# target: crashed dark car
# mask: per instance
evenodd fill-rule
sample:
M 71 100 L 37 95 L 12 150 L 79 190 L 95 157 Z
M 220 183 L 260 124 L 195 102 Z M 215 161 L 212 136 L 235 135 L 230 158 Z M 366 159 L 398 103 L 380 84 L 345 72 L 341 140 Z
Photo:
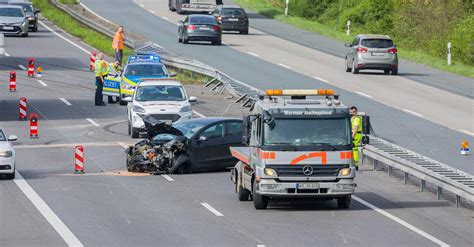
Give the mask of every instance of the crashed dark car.
M 144 120 L 148 138 L 136 143 L 134 146 L 127 149 L 127 169 L 131 172 L 141 172 L 177 174 L 205 171 L 211 171 L 222 170 L 232 166 L 238 161 L 230 154 L 229 147 L 241 145 L 242 133 L 242 119 L 209 117 L 207 118 L 199 118 L 183 121 L 170 125 L 153 117 L 144 115 L 140 115 Z

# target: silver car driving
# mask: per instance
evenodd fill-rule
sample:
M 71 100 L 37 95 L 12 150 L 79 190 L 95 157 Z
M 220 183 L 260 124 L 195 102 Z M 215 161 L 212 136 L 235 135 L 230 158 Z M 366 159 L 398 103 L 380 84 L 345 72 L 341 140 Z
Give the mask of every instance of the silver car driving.
M 385 74 L 389 74 L 391 71 L 392 75 L 398 75 L 398 62 L 397 49 L 390 37 L 386 35 L 361 35 L 356 36 L 351 44 L 345 44 L 349 49 L 345 59 L 345 64 L 346 72 L 351 72 L 355 74 L 358 74 L 360 70 L 383 70 Z
M 28 20 L 21 6 L 5 5 L 0 5 L 0 32 L 7 34 L 17 34 L 27 38 L 28 35 Z

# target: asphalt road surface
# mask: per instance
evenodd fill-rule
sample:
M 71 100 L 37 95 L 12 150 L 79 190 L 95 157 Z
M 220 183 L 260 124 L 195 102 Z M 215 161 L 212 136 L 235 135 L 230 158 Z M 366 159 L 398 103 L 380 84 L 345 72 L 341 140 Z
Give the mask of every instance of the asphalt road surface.
M 432 193 L 419 193 L 415 186 L 405 186 L 396 178 L 388 178 L 385 172 L 363 171 L 359 173 L 357 192 L 350 210 L 338 210 L 335 201 L 314 201 L 272 202 L 268 210 L 256 211 L 251 202 L 238 202 L 228 172 L 206 173 L 177 176 L 154 176 L 124 172 L 125 156 L 122 145 L 135 142 L 126 135 L 125 107 L 119 106 L 93 107 L 94 86 L 91 73 L 87 71 L 89 48 L 79 41 L 60 31 L 53 33 L 42 25 L 39 32 L 24 38 L 6 37 L 7 57 L 1 57 L 0 68 L 1 78 L 7 78 L 10 69 L 18 71 L 18 91 L 14 93 L 8 91 L 7 83 L 0 83 L 0 125 L 9 134 L 19 135 L 20 140 L 16 144 L 18 177 L 13 181 L 0 179 L 0 241 L 3 246 L 61 246 L 68 245 L 101 246 L 311 246 L 446 246 L 474 246 L 472 231 L 472 209 L 456 208 L 446 200 L 437 201 Z M 242 115 L 241 108 L 228 106 L 230 101 L 216 99 L 197 88 L 191 88 L 201 100 L 193 109 L 205 115 Z M 18 120 L 18 97 L 28 97 L 28 111 L 40 113 L 39 139 L 29 139 L 27 122 Z M 73 175 L 73 146 L 80 143 L 85 146 L 85 175 Z M 44 67 L 45 72 L 41 80 L 28 78 L 18 65 L 25 65 L 28 57 L 36 57 L 38 66 Z M 395 111 L 387 107 L 377 111 Z M 366 105 L 375 103 L 367 100 Z
M 472 99 L 402 77 L 369 73 L 356 76 L 344 72 L 343 59 L 254 30 L 248 36 L 229 34 L 224 35 L 225 46 L 219 47 L 203 44 L 184 45 L 177 42 L 177 20 L 185 18 L 167 10 L 167 1 L 137 0 L 137 4 L 130 0 L 108 0 L 98 1 L 84 0 L 83 3 L 100 15 L 116 23 L 125 25 L 126 29 L 140 34 L 172 51 L 191 58 L 197 59 L 219 69 L 236 78 L 260 89 L 277 88 L 333 88 L 340 94 L 343 101 L 348 105 L 355 105 L 371 116 L 376 134 L 400 145 L 465 171 L 472 174 L 474 158 L 459 156 L 460 141 L 465 139 L 474 142 L 473 108 L 474 103 Z M 117 8 L 108 8 L 113 4 Z M 248 51 L 259 56 L 250 55 Z

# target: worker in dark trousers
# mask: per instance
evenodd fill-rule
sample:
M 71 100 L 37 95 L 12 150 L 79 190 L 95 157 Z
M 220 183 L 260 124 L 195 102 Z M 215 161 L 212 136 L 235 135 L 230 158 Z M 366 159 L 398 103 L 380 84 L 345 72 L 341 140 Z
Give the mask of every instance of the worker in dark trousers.
M 94 65 L 94 69 L 96 84 L 95 101 L 95 105 L 98 106 L 103 106 L 107 105 L 103 101 L 103 91 L 102 93 L 104 81 L 103 74 L 107 72 L 107 63 L 103 60 L 104 56 L 102 52 L 97 55 L 97 59 Z

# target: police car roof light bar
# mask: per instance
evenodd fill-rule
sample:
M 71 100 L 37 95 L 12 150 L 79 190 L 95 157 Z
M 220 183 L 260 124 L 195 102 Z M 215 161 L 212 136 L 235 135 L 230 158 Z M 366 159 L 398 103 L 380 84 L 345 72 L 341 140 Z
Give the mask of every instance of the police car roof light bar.
M 334 91 L 331 89 L 280 89 L 270 89 L 265 91 L 265 95 L 268 96 L 330 96 L 334 95 Z

